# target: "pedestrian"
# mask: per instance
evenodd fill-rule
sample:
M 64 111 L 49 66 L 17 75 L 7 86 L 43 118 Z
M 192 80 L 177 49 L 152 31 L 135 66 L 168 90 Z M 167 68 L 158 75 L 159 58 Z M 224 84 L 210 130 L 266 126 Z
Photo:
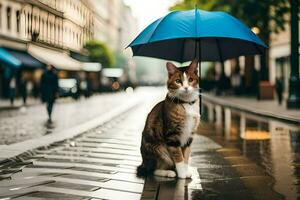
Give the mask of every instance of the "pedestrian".
M 56 97 L 58 92 L 58 77 L 52 65 L 48 64 L 47 63 L 46 71 L 42 74 L 40 86 L 41 86 L 41 95 L 42 101 L 46 103 L 47 110 L 48 114 L 48 122 L 50 123 L 52 122 L 51 113 L 52 115 L 53 106 L 55 102 Z
M 14 77 L 12 77 L 9 83 L 9 94 L 11 106 L 15 105 L 14 104 L 14 101 L 16 93 L 16 78 Z
M 282 103 L 283 95 L 283 82 L 282 77 L 278 77 L 276 78 L 276 82 L 275 84 L 277 96 L 279 105 L 283 104 Z
M 20 86 L 19 89 L 20 87 L 20 92 L 23 100 L 23 104 L 26 105 L 27 101 L 27 94 L 28 96 L 27 87 L 27 83 L 26 76 L 23 74 L 22 74 L 20 82 Z
M 241 76 L 238 70 L 237 70 L 232 74 L 231 79 L 231 84 L 233 88 L 235 96 L 236 95 L 240 95 L 241 83 Z

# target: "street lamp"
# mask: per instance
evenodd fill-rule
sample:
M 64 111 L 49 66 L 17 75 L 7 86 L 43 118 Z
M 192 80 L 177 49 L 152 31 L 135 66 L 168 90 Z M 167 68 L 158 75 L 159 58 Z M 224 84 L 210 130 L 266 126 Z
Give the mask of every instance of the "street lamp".
M 291 70 L 289 82 L 289 96 L 287 102 L 287 107 L 290 108 L 300 108 L 300 90 L 299 69 L 299 19 L 298 15 L 299 7 L 299 1 L 297 0 L 290 0 L 291 13 L 290 14 L 291 21 L 290 25 L 291 29 L 291 53 L 290 60 Z
M 260 29 L 257 27 L 252 27 L 251 30 L 253 32 L 257 35 L 260 33 Z

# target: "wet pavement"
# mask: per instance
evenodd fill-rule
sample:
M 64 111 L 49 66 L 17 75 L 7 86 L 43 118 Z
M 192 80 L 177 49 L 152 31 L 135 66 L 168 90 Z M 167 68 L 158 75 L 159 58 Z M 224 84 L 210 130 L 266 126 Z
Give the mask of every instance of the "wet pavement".
M 146 116 L 154 103 L 164 96 L 151 97 L 156 90 L 144 95 L 145 101 L 127 112 L 120 115 L 115 119 L 83 133 L 74 138 L 46 146 L 24 154 L 14 159 L 7 160 L 0 163 L 0 199 L 123 199 L 159 199 L 163 200 L 169 199 L 232 200 L 272 199 L 276 200 L 285 199 L 298 199 L 299 193 L 299 167 L 300 127 L 293 125 L 219 106 L 205 103 L 199 133 L 192 145 L 191 165 L 193 170 L 192 179 L 185 179 L 149 177 L 144 179 L 136 177 L 135 168 L 142 162 L 139 152 L 140 138 Z
M 64 130 L 75 126 L 75 125 L 83 123 L 103 114 L 121 104 L 125 104 L 133 98 L 135 97 L 135 94 L 128 94 L 124 92 L 115 93 L 96 95 L 88 99 L 81 98 L 80 100 L 76 101 L 69 98 L 59 99 L 55 105 L 54 104 L 53 119 L 54 123 L 47 123 L 47 114 L 45 105 L 40 104 L 35 106 L 23 107 L 13 110 L 4 110 L 0 111 L 0 145 L 6 145 L 19 142 Z M 143 91 L 136 91 L 137 95 Z
M 299 171 L 300 143 L 300 126 L 296 124 L 255 115 L 235 109 L 232 109 L 213 104 L 209 102 L 204 102 L 205 104 L 203 111 L 203 125 L 200 130 L 201 134 L 210 138 L 219 144 L 225 149 L 230 149 L 237 152 L 237 155 L 230 156 L 226 155 L 224 157 L 240 175 L 245 185 L 249 189 L 254 191 L 256 199 L 299 199 L 300 189 L 299 185 L 300 175 Z M 247 170 L 242 168 L 248 166 L 254 167 Z
M 137 178 L 135 174 L 135 168 L 141 161 L 139 153 L 139 147 L 140 133 L 143 123 L 132 123 L 141 121 L 140 112 L 141 108 L 136 108 L 135 112 L 131 111 L 130 114 L 124 114 L 110 122 L 104 124 L 96 128 L 86 132 L 73 139 L 53 144 L 47 147 L 36 150 L 29 155 L 20 156 L 19 160 L 3 162 L 0 167 L 1 171 L 0 176 L 0 199 L 72 199 L 121 199 L 139 199 L 143 188 L 144 180 Z

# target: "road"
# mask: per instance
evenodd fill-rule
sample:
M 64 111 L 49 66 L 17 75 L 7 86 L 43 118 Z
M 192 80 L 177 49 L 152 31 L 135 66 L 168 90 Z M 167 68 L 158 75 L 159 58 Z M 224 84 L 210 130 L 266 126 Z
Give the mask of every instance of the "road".
M 98 116 L 103 114 L 113 108 L 121 104 L 125 104 L 138 96 L 147 96 L 147 94 L 160 95 L 162 90 L 161 89 L 141 88 L 131 94 L 129 94 L 124 92 L 104 94 L 92 96 L 91 98 L 87 99 L 82 98 L 81 100 L 77 101 L 70 99 L 64 99 L 58 100 L 54 107 L 53 118 L 54 123 L 52 124 L 47 123 L 47 115 L 45 105 L 38 105 L 16 110 L 8 110 L 0 112 L 0 145 L 7 145 L 38 137 L 67 129 L 90 120 Z

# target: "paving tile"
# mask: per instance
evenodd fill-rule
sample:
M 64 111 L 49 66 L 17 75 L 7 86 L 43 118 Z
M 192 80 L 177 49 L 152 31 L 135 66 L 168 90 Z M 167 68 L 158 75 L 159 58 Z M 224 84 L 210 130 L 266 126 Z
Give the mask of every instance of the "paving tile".
M 114 154 L 129 155 L 136 156 L 140 157 L 140 152 L 135 150 L 130 150 L 114 149 L 102 147 L 97 148 L 83 147 L 68 147 L 70 148 L 65 148 L 62 150 L 67 151 L 76 151 L 83 152 L 100 153 L 107 153 Z
M 85 163 L 97 163 L 102 164 L 102 163 L 114 165 L 121 165 L 138 166 L 140 163 L 140 161 L 136 161 L 119 159 L 97 158 L 89 158 L 81 157 L 69 156 L 51 155 L 46 155 L 45 158 L 41 159 L 42 160 L 50 160 L 53 162 L 66 162 Z
M 77 174 L 90 176 L 94 176 L 98 177 L 111 179 L 118 180 L 126 181 L 131 182 L 142 183 L 144 182 L 143 179 L 138 178 L 135 174 L 131 174 L 122 172 L 119 172 L 115 174 L 101 173 L 92 172 L 82 171 L 78 171 L 70 169 L 42 169 L 36 168 L 34 169 L 26 168 L 25 167 L 24 172 L 31 173 L 35 172 L 36 173 L 58 173 Z M 0 183 L 1 185 L 1 181 Z
M 53 166 L 52 168 L 60 168 L 55 166 L 60 166 L 64 168 L 78 167 L 83 169 L 85 171 L 89 171 L 89 169 L 97 169 L 101 170 L 106 171 L 109 173 L 114 173 L 115 171 L 119 172 L 132 173 L 136 174 L 136 169 L 123 168 L 119 167 L 105 166 L 97 164 L 83 163 L 84 164 L 78 163 L 63 162 L 57 163 L 45 161 L 35 161 L 36 168 L 41 165 L 42 166 Z M 50 168 L 52 167 L 48 167 Z
M 89 147 L 95 147 L 93 148 L 103 147 L 115 149 L 132 150 L 139 150 L 139 147 L 137 146 L 124 145 L 120 144 L 104 143 L 93 143 L 81 142 L 77 142 L 76 146 Z
M 51 187 L 62 188 L 78 190 L 91 191 L 95 191 L 101 188 L 97 186 L 95 186 L 87 185 L 75 183 L 59 182 L 56 181 L 56 182 L 48 184 L 47 183 L 47 187 Z
M 24 198 L 33 199 L 46 199 L 56 199 L 73 200 L 83 200 L 88 199 L 88 196 L 84 197 L 85 196 L 80 196 L 68 194 L 58 193 L 54 192 L 36 191 L 38 192 L 34 192 L 27 194 L 23 195 L 15 199 L 26 199 Z
M 60 176 L 60 177 L 72 179 L 80 179 L 84 180 L 93 181 L 106 182 L 110 180 L 110 179 L 98 177 L 93 176 L 81 175 L 67 174 L 58 175 Z
M 128 141 L 128 140 L 126 141 L 115 138 L 106 138 L 108 139 L 104 138 L 98 139 L 94 138 L 90 139 L 88 138 L 84 138 L 79 140 L 78 141 L 78 142 L 89 143 L 94 143 L 98 144 L 102 143 L 117 144 L 131 146 L 135 147 L 139 147 L 139 143 L 138 143 L 135 141 Z
M 45 155 L 44 157 L 46 157 L 46 155 L 51 155 L 68 156 L 91 158 L 109 158 L 119 160 L 128 160 L 137 161 L 141 162 L 141 158 L 136 156 L 127 155 L 121 154 L 123 155 L 118 154 L 104 153 L 96 152 L 98 153 L 93 152 L 89 152 L 67 151 L 63 151 L 60 150 L 56 151 L 50 152 L 46 154 L 38 154 L 41 155 Z

